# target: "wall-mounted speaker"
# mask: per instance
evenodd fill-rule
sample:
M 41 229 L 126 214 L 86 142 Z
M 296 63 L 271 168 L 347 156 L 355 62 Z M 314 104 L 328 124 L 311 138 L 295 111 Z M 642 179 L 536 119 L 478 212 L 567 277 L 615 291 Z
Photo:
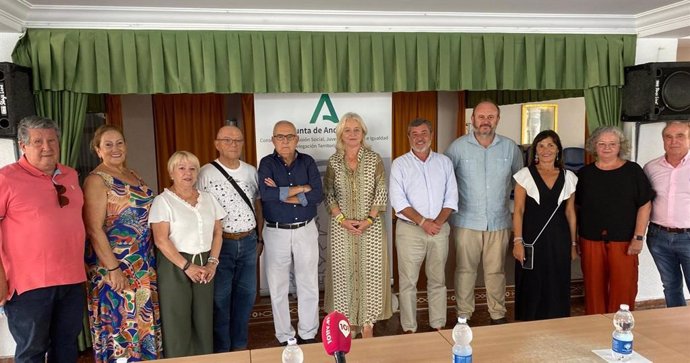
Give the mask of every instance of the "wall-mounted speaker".
M 20 120 L 25 117 L 36 114 L 33 94 L 31 88 L 31 69 L 7 62 L 0 62 L 0 137 L 16 137 L 17 133 L 17 126 Z
M 638 65 L 625 68 L 625 83 L 622 89 L 622 121 L 647 122 L 678 120 L 690 120 L 690 62 L 660 62 Z

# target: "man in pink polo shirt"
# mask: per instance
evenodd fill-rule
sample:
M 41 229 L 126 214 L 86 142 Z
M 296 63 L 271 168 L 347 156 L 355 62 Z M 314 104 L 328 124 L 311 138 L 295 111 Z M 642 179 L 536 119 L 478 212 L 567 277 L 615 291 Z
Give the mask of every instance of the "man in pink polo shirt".
M 5 307 L 10 331 L 17 344 L 14 361 L 18 363 L 31 362 L 45 362 L 46 352 L 49 362 L 77 362 L 77 339 L 81 327 L 85 298 L 83 283 L 85 279 L 84 256 L 85 232 L 82 219 L 83 196 L 75 170 L 58 163 L 59 153 L 59 129 L 54 121 L 36 116 L 29 116 L 21 121 L 18 127 L 18 141 L 24 155 L 15 163 L 0 169 L 0 305 Z
M 659 271 L 664 290 L 666 305 L 670 307 L 686 305 L 683 289 L 683 276 L 686 286 L 690 289 L 690 156 L 688 152 L 690 148 L 690 122 L 673 121 L 667 123 L 662 132 L 665 155 L 651 161 L 645 165 L 644 170 L 654 189 L 656 196 L 652 203 L 652 209 L 647 236 L 647 244 Z

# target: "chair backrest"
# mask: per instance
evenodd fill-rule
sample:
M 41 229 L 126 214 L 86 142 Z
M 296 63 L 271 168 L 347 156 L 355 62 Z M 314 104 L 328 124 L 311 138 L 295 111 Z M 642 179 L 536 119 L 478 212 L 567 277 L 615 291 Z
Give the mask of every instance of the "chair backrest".
M 576 172 L 585 165 L 585 149 L 578 147 L 568 147 L 563 149 L 563 158 L 565 169 L 570 170 Z

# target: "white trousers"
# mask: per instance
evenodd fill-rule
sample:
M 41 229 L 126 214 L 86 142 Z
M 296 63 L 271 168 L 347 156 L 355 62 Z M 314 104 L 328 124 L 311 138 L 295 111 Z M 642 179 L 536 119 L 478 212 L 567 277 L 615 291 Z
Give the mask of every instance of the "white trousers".
M 319 257 L 318 232 L 315 221 L 313 220 L 305 226 L 294 230 L 263 227 L 263 236 L 265 243 L 264 260 L 271 301 L 275 333 L 277 340 L 282 343 L 295 336 L 295 331 L 291 323 L 288 297 L 289 293 L 289 279 L 291 267 L 294 261 L 294 270 L 298 301 L 298 334 L 303 339 L 314 339 L 319 327 L 318 314 L 318 301 L 319 297 L 318 282 L 318 263 Z

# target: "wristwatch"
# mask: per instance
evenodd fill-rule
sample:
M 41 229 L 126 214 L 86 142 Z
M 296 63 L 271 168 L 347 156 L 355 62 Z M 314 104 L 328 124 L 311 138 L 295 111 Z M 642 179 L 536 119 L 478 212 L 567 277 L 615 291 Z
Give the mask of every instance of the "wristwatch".
M 642 235 L 635 235 L 635 240 L 640 241 L 644 241 L 645 237 Z

